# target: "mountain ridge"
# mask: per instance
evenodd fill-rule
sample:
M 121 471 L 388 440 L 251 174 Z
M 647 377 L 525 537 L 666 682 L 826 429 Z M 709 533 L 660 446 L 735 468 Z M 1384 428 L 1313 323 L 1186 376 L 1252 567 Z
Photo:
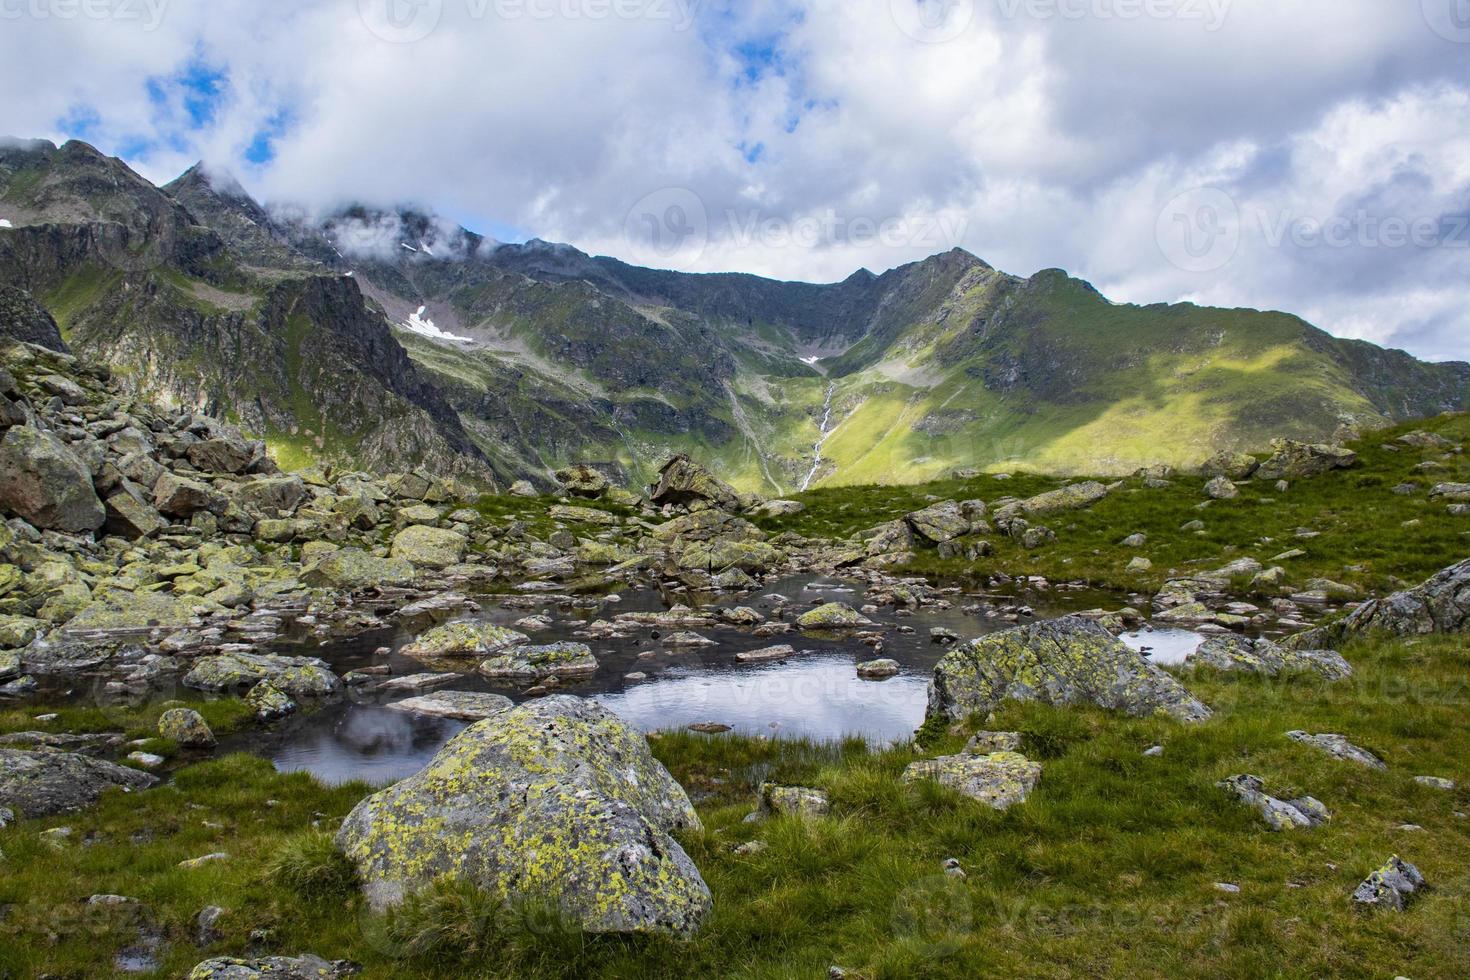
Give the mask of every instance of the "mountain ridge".
M 421 210 L 353 205 L 322 216 L 257 203 L 231 178 L 197 165 L 160 189 L 86 145 L 27 149 L 0 149 L 0 215 L 17 214 L 15 227 L 0 231 L 0 273 L 31 292 L 81 348 L 110 346 L 109 362 L 173 397 L 196 399 L 216 391 L 215 410 L 294 447 L 297 457 L 350 459 L 350 446 L 371 447 L 376 466 L 425 465 L 547 485 L 554 470 L 573 462 L 595 462 L 628 481 L 645 481 L 669 452 L 690 452 L 742 489 L 781 494 L 804 483 L 917 482 L 959 468 L 1126 472 L 1155 462 L 1189 466 L 1220 449 L 1260 449 L 1275 436 L 1325 440 L 1341 427 L 1370 427 L 1466 406 L 1470 364 L 1420 362 L 1407 354 L 1334 337 L 1287 313 L 1174 304 L 1117 304 L 1062 269 L 1012 276 L 958 247 L 878 274 L 862 269 L 833 284 L 780 281 L 742 273 L 685 273 L 645 268 L 549 242 L 499 243 Z M 258 335 L 201 330 L 185 315 L 138 321 L 139 308 L 104 298 L 118 286 L 84 289 L 66 271 L 89 263 L 150 280 L 144 296 L 168 295 L 167 309 L 256 319 Z M 302 336 L 337 338 L 302 348 L 275 311 L 288 294 L 316 316 Z M 260 377 L 199 363 L 224 354 L 258 364 Z M 387 414 L 375 434 L 345 399 Z M 26 155 L 46 159 L 38 177 L 15 164 Z

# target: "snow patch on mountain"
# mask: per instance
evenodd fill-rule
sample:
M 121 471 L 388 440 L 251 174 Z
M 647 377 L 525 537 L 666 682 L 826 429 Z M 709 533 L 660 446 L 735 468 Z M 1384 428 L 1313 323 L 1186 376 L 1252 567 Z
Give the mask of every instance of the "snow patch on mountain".
M 402 326 L 413 332 L 431 339 L 449 341 L 460 343 L 472 343 L 471 338 L 451 334 L 438 328 L 433 321 L 425 316 L 426 306 L 420 306 L 417 311 L 409 316 Z
M 0 218 L 0 228 L 12 228 L 13 226 L 9 219 Z

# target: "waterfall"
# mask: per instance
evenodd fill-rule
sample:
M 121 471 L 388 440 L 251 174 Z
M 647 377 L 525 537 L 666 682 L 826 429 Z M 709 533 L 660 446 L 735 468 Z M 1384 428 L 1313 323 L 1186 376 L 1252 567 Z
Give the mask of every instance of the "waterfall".
M 815 477 L 823 461 L 822 448 L 831 432 L 830 426 L 832 409 L 832 400 L 836 385 L 835 381 L 829 384 L 825 398 L 822 419 L 820 425 L 820 437 L 814 447 L 814 460 L 811 468 L 801 484 L 801 491 L 807 490 Z

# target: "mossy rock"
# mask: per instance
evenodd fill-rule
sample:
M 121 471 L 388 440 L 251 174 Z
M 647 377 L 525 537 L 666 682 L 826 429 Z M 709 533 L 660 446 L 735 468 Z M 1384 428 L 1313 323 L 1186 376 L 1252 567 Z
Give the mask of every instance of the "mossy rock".
M 905 769 L 901 780 L 906 783 L 928 780 L 936 782 L 995 809 L 1003 810 L 1025 801 L 1040 781 L 1042 766 L 1015 752 L 1004 751 L 986 755 L 964 754 L 914 762 Z
M 1190 723 L 1208 718 L 1212 712 L 1166 672 L 1120 642 L 1098 624 L 1075 616 L 1022 626 L 985 636 L 954 648 L 936 665 L 929 692 L 927 719 L 961 720 L 972 715 L 985 716 L 1009 700 L 1056 705 L 1090 704 L 1140 717 L 1160 714 Z
M 460 562 L 466 547 L 465 537 L 453 531 L 421 525 L 415 525 L 402 529 L 393 539 L 391 555 L 394 559 L 406 560 L 417 568 L 443 569 Z
M 551 902 L 590 933 L 694 933 L 711 906 L 711 895 L 697 869 L 670 833 L 701 826 L 685 792 L 651 754 L 644 738 L 600 704 L 560 695 L 523 705 L 472 726 L 450 741 L 421 772 L 362 801 L 345 820 L 337 836 L 338 845 L 357 868 L 370 906 L 390 908 L 412 893 L 444 878 L 460 878 L 504 900 L 533 899 Z
M 217 692 L 252 688 L 264 680 L 291 697 L 324 697 L 341 691 L 342 682 L 323 661 L 313 658 L 244 653 L 230 653 L 200 658 L 182 681 L 185 687 Z
M 489 657 L 529 642 L 529 637 L 522 633 L 488 622 L 461 621 L 436 626 L 421 635 L 399 651 L 405 656 L 421 658 Z
M 479 668 L 480 673 L 493 679 L 531 680 L 554 676 L 561 677 L 577 677 L 595 674 L 599 665 L 590 648 L 586 644 L 574 642 L 559 642 L 554 644 L 515 647 L 511 652 L 484 661 Z
M 160 717 L 158 724 L 159 737 L 172 740 L 182 746 L 193 748 L 213 748 L 217 743 L 216 737 L 202 716 L 196 710 L 184 708 L 175 708 L 164 712 Z
M 840 602 L 832 602 L 812 609 L 797 618 L 797 627 L 806 630 L 829 630 L 858 628 L 873 625 L 871 621 L 848 605 Z
M 357 549 L 347 548 L 332 552 L 306 568 L 301 575 L 302 581 L 311 586 L 353 591 L 384 585 L 409 585 L 415 577 L 414 565 L 401 558 L 380 558 Z

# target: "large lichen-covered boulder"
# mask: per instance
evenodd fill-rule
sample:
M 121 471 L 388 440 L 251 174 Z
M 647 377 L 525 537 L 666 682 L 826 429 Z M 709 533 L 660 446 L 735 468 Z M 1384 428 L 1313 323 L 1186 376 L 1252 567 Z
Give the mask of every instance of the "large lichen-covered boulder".
M 403 528 L 393 539 L 391 554 L 393 558 L 406 560 L 418 568 L 441 569 L 459 563 L 465 553 L 466 541 L 463 536 L 451 530 L 419 525 Z
M 351 591 L 357 591 L 378 586 L 401 586 L 411 584 L 416 574 L 411 563 L 401 558 L 380 558 L 357 549 L 345 548 L 330 553 L 306 567 L 301 576 L 302 581 L 309 586 Z
M 314 658 L 233 652 L 200 658 L 182 681 L 185 686 L 193 689 L 217 692 L 252 688 L 263 681 L 268 681 L 275 688 L 293 697 L 325 697 L 341 691 L 342 682 L 323 660 Z
M 1111 489 L 1109 485 L 1094 481 L 1084 481 L 1039 494 L 1022 501 L 1019 506 L 1021 512 L 1028 515 L 1042 515 L 1062 511 L 1086 508 L 1107 496 Z
M 306 485 L 299 475 L 288 475 L 257 478 L 238 486 L 235 492 L 236 500 L 240 505 L 253 513 L 265 516 L 294 513 L 306 497 Z
M 527 635 L 489 622 L 461 621 L 436 626 L 422 634 L 399 651 L 406 656 L 420 658 L 490 657 L 531 641 Z
M 831 602 L 817 607 L 801 615 L 796 622 L 798 627 L 805 630 L 832 630 L 857 628 L 873 625 L 872 621 L 845 603 Z
M 182 746 L 194 748 L 213 748 L 217 743 L 216 737 L 203 717 L 196 710 L 185 708 L 174 708 L 166 711 L 159 717 L 158 730 L 160 737 L 172 740 Z
M 327 961 L 310 953 L 299 957 L 267 957 L 252 959 L 229 957 L 212 958 L 196 965 L 188 975 L 187 980 L 335 980 L 355 975 L 361 968 L 348 961 Z
M 1273 455 L 1259 465 L 1254 474 L 1255 478 L 1269 481 L 1298 479 L 1322 474 L 1334 469 L 1349 468 L 1357 462 L 1357 454 L 1339 446 L 1309 444 L 1287 439 L 1272 442 Z
M 763 573 L 780 565 L 785 559 L 784 553 L 770 544 L 758 541 L 716 540 L 718 541 L 692 543 L 683 551 L 678 560 L 678 566 L 687 569 L 712 569 L 717 572 L 734 568 L 750 573 Z
M 1352 667 L 1338 652 L 1330 650 L 1295 650 L 1286 648 L 1266 638 L 1253 639 L 1230 634 L 1211 637 L 1205 640 L 1195 652 L 1187 657 L 1185 663 L 1189 667 L 1207 666 L 1220 671 L 1254 673 L 1262 676 L 1275 677 L 1285 674 L 1314 672 L 1329 680 L 1341 680 L 1353 675 Z
M 985 515 L 985 505 L 980 501 L 971 501 L 964 504 L 954 501 L 943 501 L 909 514 L 904 519 L 917 535 L 935 544 L 942 544 L 970 533 L 974 522 Z
M 1209 478 L 1223 477 L 1229 480 L 1244 480 L 1252 476 L 1260 465 L 1259 461 L 1250 454 L 1227 450 L 1223 450 L 1208 458 L 1199 468 L 1200 475 Z
M 907 766 L 901 778 L 906 784 L 929 779 L 995 809 L 1004 810 L 1025 800 L 1038 784 L 1042 766 L 1015 752 L 1006 751 L 985 755 L 964 754 L 917 761 Z
M 1440 571 L 1419 586 L 1378 599 L 1369 600 L 1341 620 L 1286 638 L 1282 644 L 1293 649 L 1312 649 L 1338 646 L 1353 638 L 1376 632 L 1400 636 L 1407 636 L 1437 633 L 1460 633 L 1470 631 L 1470 558 Z
M 105 509 L 95 490 L 90 470 L 60 438 L 27 425 L 16 425 L 8 429 L 0 440 L 0 515 L 17 515 L 39 529 L 79 533 L 100 529 L 106 521 Z
M 202 472 L 238 474 L 244 473 L 259 457 L 264 455 L 264 447 L 235 438 L 219 437 L 199 441 L 188 446 L 186 452 L 189 463 Z
M 179 518 L 188 518 L 197 513 L 203 511 L 219 514 L 224 512 L 227 507 L 227 500 L 207 484 L 165 470 L 158 478 L 153 488 L 153 505 L 160 513 Z
M 525 704 L 470 727 L 448 743 L 421 772 L 361 802 L 344 821 L 336 842 L 358 870 L 368 902 L 377 910 L 394 906 L 409 894 L 445 877 L 465 880 L 502 899 L 533 898 L 552 902 L 589 933 L 693 933 L 711 906 L 711 896 L 697 869 L 670 833 L 701 826 L 685 792 L 652 755 L 644 738 L 603 706 L 567 695 Z
M 479 665 L 479 672 L 489 678 L 521 681 L 552 677 L 579 677 L 595 674 L 599 665 L 590 648 L 584 643 L 564 641 L 545 645 L 515 646 L 508 652 L 486 660 Z
M 672 519 L 654 528 L 651 535 L 661 542 L 733 540 L 761 540 L 766 536 L 755 525 L 735 515 L 716 510 L 705 510 Z
M 739 511 L 741 507 L 740 497 L 733 488 L 716 478 L 703 467 L 681 453 L 673 457 L 660 469 L 658 482 L 651 486 L 649 496 L 653 503 L 660 506 L 667 504 L 690 506 L 700 504 L 731 512 Z
M 168 524 L 141 492 L 134 492 L 126 487 L 109 495 L 104 502 L 106 516 L 105 527 L 107 533 L 135 540 L 155 536 Z
M 99 588 L 90 599 L 64 627 L 65 634 L 71 636 L 85 635 L 98 638 L 114 635 L 135 635 L 171 631 L 194 624 L 200 610 L 209 608 L 210 604 L 202 599 L 169 595 L 157 592 L 131 592 L 119 589 Z
M 157 778 L 143 772 L 91 757 L 64 752 L 0 749 L 0 807 L 8 808 L 25 818 L 45 817 L 79 810 L 95 804 L 105 790 L 119 788 L 127 791 L 149 788 L 157 783 Z
M 1160 713 L 1188 723 L 1209 718 L 1211 711 L 1168 674 L 1119 641 L 1098 624 L 1077 616 L 1025 625 L 985 636 L 955 647 L 936 665 L 929 689 L 927 717 L 958 720 L 974 714 L 987 715 L 1009 699 L 1055 705 L 1091 704 L 1141 717 Z
M 579 464 L 557 471 L 554 475 L 566 495 L 590 499 L 601 498 L 612 486 L 606 475 L 589 465 Z

